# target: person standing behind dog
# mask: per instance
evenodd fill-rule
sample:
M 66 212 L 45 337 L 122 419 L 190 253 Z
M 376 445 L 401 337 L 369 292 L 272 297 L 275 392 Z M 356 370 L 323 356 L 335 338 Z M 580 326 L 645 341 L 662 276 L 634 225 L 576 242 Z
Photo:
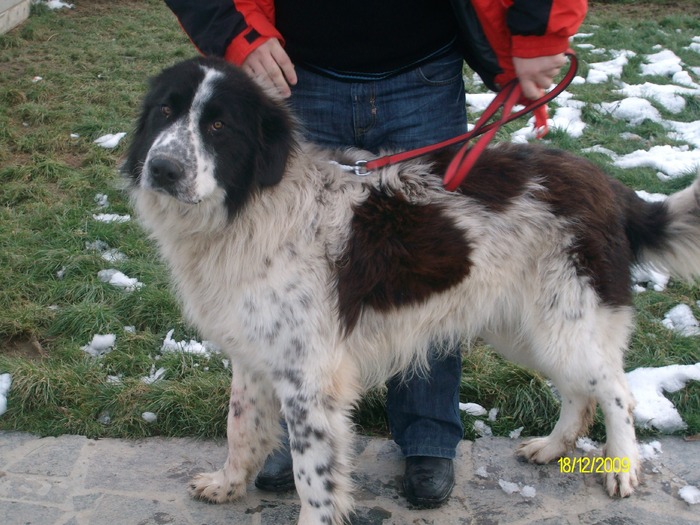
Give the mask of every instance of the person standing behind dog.
M 458 25 L 449 0 L 357 0 L 350 2 L 333 2 L 326 0 L 164 0 L 202 54 L 222 57 L 241 67 L 260 82 L 287 99 L 301 122 L 306 140 L 328 147 L 358 147 L 377 154 L 380 149 L 399 150 L 412 149 L 466 133 L 467 125 L 462 56 L 458 48 Z M 461 366 L 460 348 L 451 348 L 443 358 L 431 358 L 429 376 L 391 380 L 387 386 L 387 412 L 392 436 L 406 457 L 404 492 L 410 503 L 423 507 L 437 507 L 448 499 L 454 484 L 453 460 L 463 433 L 458 407 Z M 568 40 L 585 16 L 587 0 L 501 0 L 498 8 L 504 10 L 510 41 L 505 43 L 512 50 L 513 64 L 525 98 L 538 98 L 564 65 Z M 277 491 L 295 487 L 289 443 L 269 457 L 254 482 L 259 489 Z

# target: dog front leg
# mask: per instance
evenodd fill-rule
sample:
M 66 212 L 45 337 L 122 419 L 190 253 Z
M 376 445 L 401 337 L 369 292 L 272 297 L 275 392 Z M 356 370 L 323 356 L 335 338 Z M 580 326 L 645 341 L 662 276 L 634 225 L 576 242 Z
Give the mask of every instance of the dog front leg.
M 345 522 L 353 506 L 351 475 L 352 437 L 350 411 L 358 398 L 360 391 L 352 372 L 355 368 L 348 358 L 344 364 L 320 374 L 317 367 L 314 372 L 299 370 L 289 371 L 284 375 L 289 379 L 280 385 L 280 397 L 282 401 L 282 410 L 288 425 L 296 486 L 301 502 L 299 525 L 339 525 Z
M 190 483 L 190 492 L 193 497 L 213 503 L 221 503 L 237 499 L 245 495 L 247 482 L 252 475 L 257 472 L 268 454 L 278 445 L 281 432 L 279 421 L 279 404 L 269 381 L 261 375 L 248 373 L 234 366 L 227 420 L 228 457 L 222 469 L 215 472 L 198 474 Z

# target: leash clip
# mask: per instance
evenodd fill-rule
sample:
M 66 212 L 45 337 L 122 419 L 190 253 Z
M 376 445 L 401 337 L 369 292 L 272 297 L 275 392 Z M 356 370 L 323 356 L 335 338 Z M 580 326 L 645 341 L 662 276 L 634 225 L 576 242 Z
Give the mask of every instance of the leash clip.
M 354 169 L 354 173 L 358 176 L 365 176 L 369 174 L 370 172 L 367 168 L 366 166 L 368 161 L 366 160 L 359 160 L 355 162 Z
M 344 171 L 353 173 L 357 176 L 364 176 L 369 175 L 370 171 L 367 167 L 368 160 L 357 160 L 354 165 L 350 165 L 342 164 L 336 161 L 329 161 L 330 163 L 339 167 Z

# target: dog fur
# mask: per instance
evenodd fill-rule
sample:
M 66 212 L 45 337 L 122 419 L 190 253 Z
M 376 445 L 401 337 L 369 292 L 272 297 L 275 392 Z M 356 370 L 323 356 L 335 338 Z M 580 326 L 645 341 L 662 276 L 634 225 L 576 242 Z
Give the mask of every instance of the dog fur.
M 278 442 L 280 409 L 288 424 L 303 524 L 341 524 L 351 512 L 351 410 L 363 392 L 397 374 L 425 366 L 429 341 L 484 339 L 506 358 L 541 372 L 552 380 L 562 396 L 560 417 L 550 436 L 525 440 L 516 451 L 531 462 L 546 463 L 566 454 L 588 425 L 597 402 L 603 410 L 607 434 L 606 456 L 630 459 L 630 472 L 605 474 L 605 487 L 609 495 L 630 496 L 639 480 L 639 462 L 632 415 L 634 401 L 623 374 L 623 357 L 633 325 L 629 268 L 636 263 L 653 264 L 687 280 L 700 276 L 700 182 L 657 204 L 648 203 L 586 161 L 568 153 L 533 145 L 502 145 L 487 149 L 456 192 L 446 192 L 439 181 L 444 162 L 437 157 L 400 164 L 360 177 L 331 162 L 352 163 L 368 154 L 356 151 L 327 151 L 300 141 L 290 112 L 240 71 L 215 59 L 198 58 L 170 67 L 152 81 L 124 167 L 135 209 L 168 265 L 185 314 L 207 339 L 217 342 L 232 358 L 233 377 L 227 427 L 229 454 L 223 469 L 194 478 L 190 489 L 196 497 L 219 503 L 243 496 L 246 484 Z

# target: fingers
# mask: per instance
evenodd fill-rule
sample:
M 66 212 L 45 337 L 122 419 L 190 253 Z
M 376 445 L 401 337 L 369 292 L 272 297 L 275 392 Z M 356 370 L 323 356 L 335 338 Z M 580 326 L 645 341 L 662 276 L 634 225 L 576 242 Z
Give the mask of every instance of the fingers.
M 272 56 L 278 68 L 278 72 L 280 71 L 285 80 L 288 85 L 295 85 L 297 81 L 297 78 L 294 66 L 291 60 L 284 49 L 279 42 L 275 39 L 276 46 L 273 47 Z
M 544 95 L 544 90 L 547 86 L 540 87 L 540 84 L 532 80 L 526 79 L 521 79 L 520 84 L 523 96 L 530 100 L 535 100 L 539 98 Z
M 549 88 L 560 71 L 566 62 L 566 58 L 563 53 L 557 55 L 532 58 L 523 58 L 513 57 L 513 62 L 516 74 L 520 82 L 523 94 L 527 98 L 533 100 L 542 96 L 545 89 Z
M 297 78 L 294 66 L 291 60 L 277 39 L 269 39 L 249 54 L 242 66 L 244 70 L 264 86 L 272 88 L 278 92 L 282 97 L 286 98 L 291 95 L 291 91 L 290 86 L 296 84 Z

